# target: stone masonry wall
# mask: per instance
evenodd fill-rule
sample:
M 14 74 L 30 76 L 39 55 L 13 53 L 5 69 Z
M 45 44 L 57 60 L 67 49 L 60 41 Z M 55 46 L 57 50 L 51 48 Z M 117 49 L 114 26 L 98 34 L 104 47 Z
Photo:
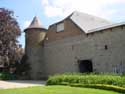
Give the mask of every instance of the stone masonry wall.
M 45 65 L 43 61 L 44 58 L 41 56 L 45 56 L 43 54 L 42 46 L 44 38 L 46 33 L 43 29 L 38 28 L 36 29 L 28 29 L 26 32 L 26 46 L 25 48 L 26 54 L 28 58 L 27 62 L 28 62 L 30 66 L 29 75 L 31 79 L 42 79 L 44 74 L 44 65 Z
M 115 72 L 119 73 L 121 72 L 125 72 L 125 27 L 121 26 L 120 27 L 116 27 L 114 28 L 101 31 L 93 33 L 87 35 L 83 34 L 77 36 L 61 39 L 63 40 L 57 40 L 53 42 L 45 43 L 44 52 L 44 58 L 46 73 L 48 75 L 52 75 L 57 73 L 74 72 L 79 72 L 78 63 L 77 61 L 80 60 L 84 60 L 88 59 L 92 60 L 93 66 L 93 71 L 96 72 Z M 104 47 L 107 46 L 106 48 Z

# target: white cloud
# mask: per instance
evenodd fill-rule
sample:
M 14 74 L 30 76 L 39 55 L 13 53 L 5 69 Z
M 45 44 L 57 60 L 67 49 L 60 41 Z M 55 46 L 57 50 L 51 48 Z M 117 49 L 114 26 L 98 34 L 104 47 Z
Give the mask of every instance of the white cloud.
M 26 20 L 23 25 L 23 29 L 27 28 L 30 24 L 32 22 L 28 20 Z
M 121 12 L 119 11 L 124 11 L 116 8 L 115 9 L 113 8 L 120 4 L 124 4 L 123 3 L 125 4 L 125 0 L 42 0 L 42 6 L 44 9 L 44 13 L 45 11 L 46 16 L 51 17 L 64 17 L 68 15 L 72 12 L 76 10 L 90 14 L 91 14 L 103 17 L 105 18 L 110 17 L 114 14 Z M 124 8 L 125 10 L 125 7 Z

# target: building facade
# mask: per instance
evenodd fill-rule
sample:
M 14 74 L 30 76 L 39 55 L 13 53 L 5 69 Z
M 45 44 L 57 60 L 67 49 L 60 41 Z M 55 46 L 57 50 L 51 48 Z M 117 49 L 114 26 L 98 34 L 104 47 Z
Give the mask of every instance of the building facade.
M 29 70 L 29 74 L 32 80 L 33 79 L 40 79 L 45 78 L 51 75 L 62 73 L 66 73 L 82 72 L 80 73 L 89 72 L 98 72 L 119 73 L 125 73 L 125 36 L 124 38 L 125 32 L 125 23 L 119 23 L 115 24 L 101 18 L 86 14 L 79 12 L 73 12 L 72 14 L 63 20 L 54 24 L 50 25 L 48 29 L 46 29 L 41 26 L 39 21 L 37 17 L 35 17 L 30 26 L 26 29 L 25 28 L 26 38 L 26 55 L 28 56 L 28 60 L 27 61 L 30 65 L 31 69 Z

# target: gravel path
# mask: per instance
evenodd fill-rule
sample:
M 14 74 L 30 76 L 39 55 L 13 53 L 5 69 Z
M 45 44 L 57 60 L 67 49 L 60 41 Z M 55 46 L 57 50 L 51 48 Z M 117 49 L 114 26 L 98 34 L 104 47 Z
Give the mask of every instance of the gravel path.
M 20 80 L 8 81 L 4 81 L 0 80 L 0 89 L 4 89 L 15 88 L 21 88 L 25 87 L 38 86 L 44 86 L 45 85 L 45 81 L 41 81 L 27 80 Z

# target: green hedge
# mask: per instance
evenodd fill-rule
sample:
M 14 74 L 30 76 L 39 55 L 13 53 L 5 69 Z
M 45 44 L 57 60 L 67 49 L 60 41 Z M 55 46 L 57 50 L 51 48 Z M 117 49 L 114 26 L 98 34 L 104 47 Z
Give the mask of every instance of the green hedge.
M 112 74 L 113 75 L 109 74 L 63 74 L 61 75 L 57 75 L 49 77 L 49 79 L 47 81 L 47 85 L 59 85 L 66 82 L 70 84 L 70 83 L 74 83 L 87 84 L 100 84 L 113 85 L 123 87 L 125 87 L 125 76 L 121 76 Z
M 60 75 L 57 75 L 49 77 L 49 79 L 48 79 L 46 84 L 49 85 L 66 85 L 76 87 L 80 87 L 93 88 L 100 89 L 111 90 L 122 93 L 125 93 L 125 76 L 121 76 L 114 74 L 64 74 Z
M 12 74 L 5 72 L 1 72 L 0 75 L 0 80 L 15 80 L 16 78 L 17 77 L 13 74 Z

